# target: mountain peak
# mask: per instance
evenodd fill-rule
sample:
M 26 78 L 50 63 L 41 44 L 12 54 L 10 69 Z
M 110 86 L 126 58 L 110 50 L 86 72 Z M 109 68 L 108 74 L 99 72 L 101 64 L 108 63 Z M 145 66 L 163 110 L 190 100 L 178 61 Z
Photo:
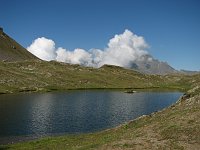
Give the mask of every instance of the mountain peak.
M 0 34 L 1 36 L 3 32 L 3 28 L 1 27 L 0 27 Z
M 141 60 L 132 62 L 131 67 L 131 68 L 139 71 L 143 73 L 152 74 L 158 74 L 162 75 L 167 74 L 174 73 L 178 72 L 166 62 L 163 62 L 153 58 L 151 55 L 144 55 L 142 59 Z
M 4 32 L 2 27 L 0 27 L 0 61 L 20 61 L 34 59 L 38 59 L 38 58 L 29 52 L 22 46 L 10 37 L 5 33 Z

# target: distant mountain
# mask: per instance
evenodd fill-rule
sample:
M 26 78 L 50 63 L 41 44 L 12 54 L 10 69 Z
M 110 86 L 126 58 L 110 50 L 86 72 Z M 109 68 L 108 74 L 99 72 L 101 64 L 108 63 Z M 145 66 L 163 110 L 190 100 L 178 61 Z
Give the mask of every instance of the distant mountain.
M 0 61 L 20 61 L 34 59 L 38 59 L 38 58 L 29 52 L 23 47 L 10 37 L 5 33 L 3 32 L 3 28 L 0 27 Z
M 192 75 L 199 74 L 200 72 L 200 71 L 194 71 L 184 70 L 180 70 L 180 73 L 188 75 Z
M 152 74 L 158 74 L 162 75 L 166 74 L 177 73 L 178 71 L 176 70 L 168 64 L 165 62 L 163 62 L 153 58 L 151 55 L 144 55 L 142 59 L 138 60 L 137 60 L 133 62 L 132 63 L 130 68 L 133 69 L 137 70 L 143 73 Z
M 14 40 L 5 33 L 3 32 L 3 28 L 0 27 L 0 61 L 14 61 L 33 60 L 38 60 L 38 58 L 32 54 Z M 176 73 L 189 74 L 195 74 L 200 72 L 192 71 L 188 71 L 184 70 L 178 71 L 165 62 L 163 62 L 153 58 L 151 55 L 144 55 L 141 59 L 133 61 L 130 66 L 130 69 L 133 69 L 143 73 L 150 74 L 160 74 L 160 75 Z

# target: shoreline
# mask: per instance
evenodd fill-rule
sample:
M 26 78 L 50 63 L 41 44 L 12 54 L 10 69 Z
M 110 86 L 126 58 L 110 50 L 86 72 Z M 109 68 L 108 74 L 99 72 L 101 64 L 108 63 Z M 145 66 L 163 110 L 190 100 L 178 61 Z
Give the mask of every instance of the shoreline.
M 186 90 L 181 88 L 163 87 L 165 88 L 161 87 L 139 87 L 135 88 L 76 88 L 60 89 L 52 89 L 36 90 L 30 90 L 20 91 L 4 92 L 0 92 L 0 95 L 14 94 L 27 93 L 27 94 L 30 93 L 44 93 L 55 92 L 59 92 L 76 91 L 93 90 L 118 90 L 116 91 L 128 90 L 145 91 L 171 91 L 186 92 Z
M 68 134 L 64 135 L 48 137 L 27 141 L 11 144 L 4 145 L 0 145 L 0 149 L 54 149 L 64 150 L 67 149 L 133 149 L 166 149 L 164 148 L 173 149 L 199 149 L 200 147 L 199 135 L 200 129 L 200 121 L 199 117 L 200 103 L 200 86 L 194 86 L 191 88 L 183 95 L 177 100 L 177 102 L 159 111 L 151 113 L 150 115 L 141 116 L 112 128 L 106 129 L 98 132 L 92 133 L 73 135 Z
M 120 124 L 114 127 L 109 128 L 100 130 L 98 132 L 98 130 L 93 132 L 79 133 L 57 133 L 46 135 L 28 135 L 16 136 L 4 137 L 0 137 L 0 140 L 4 139 L 3 140 L 3 141 L 4 142 L 0 141 L 0 146 L 3 146 L 17 144 L 26 142 L 30 142 L 39 141 L 43 139 L 50 138 L 62 137 L 69 136 L 76 136 L 92 134 L 98 134 L 109 131 L 115 130 L 124 126 L 128 125 L 137 121 L 143 118 L 146 118 L 151 117 L 156 114 L 159 113 L 161 113 L 167 109 L 169 109 L 174 106 L 179 104 L 184 97 L 185 95 L 183 92 L 183 95 L 178 98 L 176 102 L 169 106 L 157 111 L 150 113 L 150 114 L 138 116 L 138 117 L 132 120 L 127 121 Z M 11 142 L 6 142 L 6 141 L 10 141 Z M 11 141 L 9 140 L 14 139 Z

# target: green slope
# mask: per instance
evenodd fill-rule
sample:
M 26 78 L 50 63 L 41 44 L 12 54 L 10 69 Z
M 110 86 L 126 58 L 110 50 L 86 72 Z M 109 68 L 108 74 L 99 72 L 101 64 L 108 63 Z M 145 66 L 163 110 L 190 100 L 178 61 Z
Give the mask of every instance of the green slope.
M 159 88 L 170 88 L 186 90 L 190 87 L 190 83 L 187 82 L 188 78 L 187 76 L 182 77 L 181 75 L 166 76 L 152 75 L 146 75 L 132 70 L 128 70 L 120 67 L 106 65 L 98 69 L 94 68 L 84 67 L 77 65 L 73 65 L 51 61 L 53 62 L 37 61 L 24 61 L 20 62 L 0 62 L 0 93 L 26 92 L 27 91 L 44 91 L 61 90 L 74 89 L 97 88 Z
M 148 116 L 141 117 L 135 120 L 112 129 L 100 132 L 80 135 L 69 135 L 58 137 L 52 137 L 30 142 L 26 142 L 17 144 L 0 146 L 0 149 L 83 149 L 200 149 L 200 74 L 192 75 L 188 75 L 174 74 L 162 76 L 158 75 L 148 75 L 142 74 L 133 70 L 129 70 L 119 67 L 106 65 L 98 69 L 56 62 L 55 61 L 49 62 L 41 61 L 4 33 L 0 31 L 0 94 L 22 92 L 41 92 L 57 90 L 82 89 L 104 89 L 119 88 L 124 89 L 128 88 L 133 89 L 172 89 L 184 91 L 188 93 L 184 97 L 180 99 L 178 103 L 160 112 L 155 113 Z
M 78 135 L 69 135 L 58 137 L 51 137 L 29 142 L 0 146 L 0 149 L 81 149 L 200 149 L 200 137 L 199 139 L 200 128 L 200 74 L 190 76 L 175 74 L 162 76 L 158 75 L 146 75 L 132 70 L 128 70 L 120 67 L 106 65 L 98 69 L 86 67 L 82 67 L 78 65 L 73 65 L 61 63 L 53 61 L 52 62 L 38 61 L 22 61 L 20 62 L 0 62 L 0 92 L 3 93 L 24 92 L 33 91 L 37 92 L 42 91 L 62 90 L 73 89 L 98 88 L 155 88 L 159 90 L 162 89 L 175 89 L 187 91 L 187 94 L 175 105 L 160 112 L 155 113 L 148 116 L 142 117 L 113 129 L 95 133 Z
M 141 117 L 135 120 L 115 128 L 100 132 L 88 134 L 74 135 L 69 135 L 57 137 L 51 137 L 28 142 L 0 146 L 0 149 L 40 149 L 44 150 L 49 149 L 56 149 L 60 150 L 71 149 L 121 149 L 191 149 L 200 149 L 200 79 L 200 74 L 189 76 L 178 75 L 178 74 L 164 76 L 152 75 L 147 75 L 141 74 L 132 70 L 127 70 L 119 67 L 111 66 L 104 66 L 98 69 L 90 68 L 86 68 L 76 65 L 65 64 L 54 62 L 32 61 L 25 61 L 27 62 L 9 63 L 0 63 L 0 76 L 1 90 L 7 90 L 10 92 L 18 92 L 23 89 L 28 90 L 44 90 L 76 88 L 125 88 L 129 87 L 134 88 L 171 88 L 187 90 L 186 94 L 174 105 L 162 111 L 146 116 Z
M 5 61 L 18 61 L 34 59 L 38 59 L 38 58 L 29 52 L 14 40 L 5 33 L 4 32 L 0 32 L 0 60 Z

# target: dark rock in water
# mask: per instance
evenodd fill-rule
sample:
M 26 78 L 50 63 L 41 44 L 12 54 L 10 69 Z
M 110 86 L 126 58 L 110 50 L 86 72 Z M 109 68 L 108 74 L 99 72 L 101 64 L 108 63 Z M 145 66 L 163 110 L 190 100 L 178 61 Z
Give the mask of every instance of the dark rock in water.
M 133 90 L 128 90 L 123 92 L 127 93 L 132 94 L 137 92 Z

